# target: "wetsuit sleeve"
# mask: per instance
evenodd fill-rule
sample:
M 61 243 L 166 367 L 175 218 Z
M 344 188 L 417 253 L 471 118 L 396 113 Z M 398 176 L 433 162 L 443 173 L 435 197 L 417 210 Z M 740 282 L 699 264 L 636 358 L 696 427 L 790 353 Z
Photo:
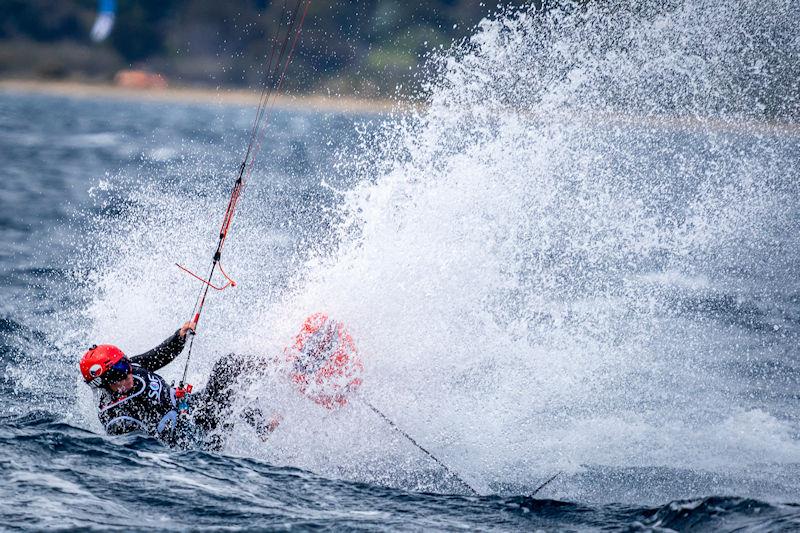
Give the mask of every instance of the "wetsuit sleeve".
M 181 338 L 178 330 L 171 336 L 155 348 L 139 355 L 134 356 L 130 358 L 131 363 L 137 364 L 149 371 L 154 372 L 173 361 L 179 355 L 183 349 L 185 344 L 185 338 Z

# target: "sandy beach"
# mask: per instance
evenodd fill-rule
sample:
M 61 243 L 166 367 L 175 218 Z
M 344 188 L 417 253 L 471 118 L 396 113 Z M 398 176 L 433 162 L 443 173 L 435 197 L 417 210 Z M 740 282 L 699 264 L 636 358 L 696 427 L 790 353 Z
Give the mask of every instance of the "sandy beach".
M 80 98 L 108 98 L 130 100 L 144 100 L 221 105 L 255 106 L 259 103 L 260 94 L 251 90 L 223 88 L 216 89 L 185 87 L 173 87 L 149 89 L 139 89 L 120 87 L 113 84 L 90 83 L 70 81 L 51 81 L 7 79 L 0 81 L 0 91 L 11 91 L 42 94 L 61 95 Z M 405 105 L 388 100 L 316 95 L 291 95 L 281 94 L 273 96 L 275 105 L 282 108 L 297 109 L 312 109 L 320 111 L 352 113 L 385 113 L 395 110 L 409 109 L 409 105 Z
M 175 87 L 144 89 L 120 87 L 110 83 L 91 83 L 71 81 L 53 81 L 8 79 L 0 81 L 0 91 L 58 95 L 80 98 L 107 98 L 127 100 L 142 100 L 221 105 L 254 106 L 258 104 L 260 94 L 251 90 L 224 88 L 217 89 L 186 87 Z M 582 122 L 596 125 L 655 128 L 662 130 L 687 131 L 743 132 L 794 136 L 800 134 L 800 124 L 793 122 L 779 122 L 755 120 L 734 120 L 715 117 L 681 116 L 640 116 L 628 114 L 599 112 L 578 115 L 572 114 L 560 116 L 560 120 L 567 122 Z M 300 109 L 339 113 L 377 113 L 402 112 L 420 108 L 420 104 L 398 102 L 385 99 L 361 99 L 349 96 L 297 95 L 273 95 L 275 106 L 285 109 Z M 537 116 L 536 110 L 529 110 L 522 113 Z

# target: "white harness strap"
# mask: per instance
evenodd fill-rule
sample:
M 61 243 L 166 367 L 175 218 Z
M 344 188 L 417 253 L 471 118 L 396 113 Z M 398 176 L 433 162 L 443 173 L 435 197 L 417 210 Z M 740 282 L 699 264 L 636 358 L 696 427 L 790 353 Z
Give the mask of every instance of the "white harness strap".
M 100 410 L 100 413 L 104 412 L 109 409 L 124 403 L 138 396 L 144 392 L 146 385 L 143 379 L 135 375 L 134 374 L 134 379 L 140 381 L 140 387 L 138 391 L 131 395 L 123 398 L 117 401 L 102 407 Z
M 160 434 L 169 424 L 169 430 L 173 430 L 175 428 L 177 421 L 177 411 L 171 410 L 165 414 L 159 422 L 157 426 L 157 433 Z

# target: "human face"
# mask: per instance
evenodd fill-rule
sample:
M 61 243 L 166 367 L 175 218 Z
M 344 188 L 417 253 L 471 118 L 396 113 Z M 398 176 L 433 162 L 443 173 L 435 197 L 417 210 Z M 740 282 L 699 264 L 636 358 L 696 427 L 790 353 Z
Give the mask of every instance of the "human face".
M 115 393 L 123 393 L 127 392 L 133 388 L 134 381 L 132 372 L 124 379 L 110 384 L 108 386 L 111 391 Z

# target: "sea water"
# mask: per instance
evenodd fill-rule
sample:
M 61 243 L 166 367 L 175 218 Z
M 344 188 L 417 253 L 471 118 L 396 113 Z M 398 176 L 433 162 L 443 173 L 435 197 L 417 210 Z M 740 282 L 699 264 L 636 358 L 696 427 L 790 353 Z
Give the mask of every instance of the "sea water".
M 419 77 L 418 110 L 354 116 L 312 109 L 276 110 L 222 259 L 237 287 L 209 295 L 189 367 L 189 381 L 202 388 L 215 361 L 231 351 L 275 360 L 310 313 L 323 311 L 347 324 L 364 362 L 363 385 L 345 408 L 329 411 L 301 396 L 278 369 L 264 368 L 259 381 L 240 388 L 239 403 L 282 415 L 282 424 L 266 443 L 240 422 L 222 453 L 172 451 L 144 437 L 106 439 L 96 418 L 94 397 L 77 372 L 77 361 L 90 343 L 110 341 L 132 355 L 155 346 L 190 316 L 200 285 L 173 265 L 206 272 L 229 191 L 246 145 L 253 109 L 244 107 L 5 93 L 0 96 L 2 278 L 0 416 L 0 518 L 6 527 L 187 528 L 348 527 L 413 529 L 648 528 L 797 528 L 800 463 L 798 336 L 800 329 L 798 163 L 800 151 L 797 7 L 789 1 L 736 5 L 721 1 L 612 3 L 586 8 L 565 2 L 548 12 L 503 12 L 484 21 L 469 40 L 432 55 Z M 367 407 L 368 401 L 484 496 L 472 498 L 460 483 Z M 161 372 L 169 380 L 181 378 L 183 358 Z M 557 472 L 557 477 L 532 499 L 525 496 Z

